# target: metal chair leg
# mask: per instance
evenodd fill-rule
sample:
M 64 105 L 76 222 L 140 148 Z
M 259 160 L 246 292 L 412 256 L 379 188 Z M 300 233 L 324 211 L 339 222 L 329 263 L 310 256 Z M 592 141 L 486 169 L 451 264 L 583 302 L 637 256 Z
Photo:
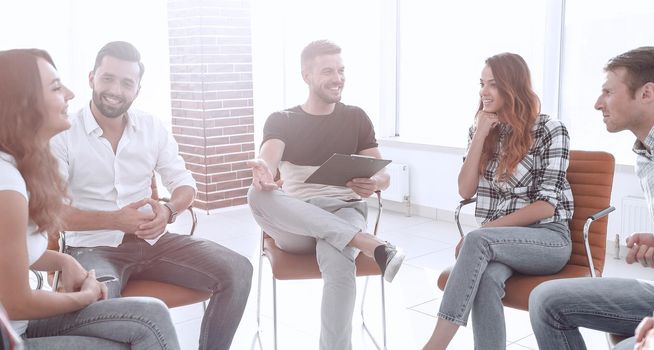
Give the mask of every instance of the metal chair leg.
M 273 327 L 274 331 L 274 349 L 277 350 L 277 345 L 278 341 L 277 336 L 278 332 L 277 323 L 277 309 L 276 288 L 276 280 L 273 275 L 272 281 L 273 283 L 273 315 L 274 323 Z
M 257 316 L 256 320 L 257 324 L 257 329 L 254 341 L 258 341 L 259 349 L 262 350 L 263 348 L 261 338 L 261 300 L 262 278 L 263 254 L 260 254 L 259 259 L 258 281 L 257 300 Z M 252 347 L 254 349 L 254 343 Z
M 386 328 L 386 319 L 385 300 L 385 296 L 384 281 L 383 276 L 381 276 L 382 306 L 382 322 L 383 344 L 383 348 L 379 344 L 375 337 L 372 334 L 365 321 L 364 308 L 369 278 L 368 275 L 365 280 L 364 288 L 362 296 L 361 306 L 361 310 L 362 326 L 364 330 L 375 346 L 379 350 L 384 349 L 385 350 L 387 349 Z
M 380 277 L 381 286 L 382 306 L 382 326 L 383 338 L 384 350 L 388 349 L 387 348 L 387 333 L 386 318 L 385 297 L 385 284 L 383 275 L 381 276 Z

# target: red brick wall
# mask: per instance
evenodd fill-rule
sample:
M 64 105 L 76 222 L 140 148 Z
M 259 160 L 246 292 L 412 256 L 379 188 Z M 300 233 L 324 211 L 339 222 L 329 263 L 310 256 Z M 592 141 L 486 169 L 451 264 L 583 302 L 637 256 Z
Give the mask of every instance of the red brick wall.
M 245 204 L 247 188 L 251 183 L 251 171 L 246 167 L 245 160 L 254 158 L 254 143 L 250 5 L 249 1 L 223 0 L 168 0 L 168 10 L 172 115 L 172 132 L 180 147 L 180 152 L 197 182 L 198 192 L 194 206 L 208 210 L 236 205 Z

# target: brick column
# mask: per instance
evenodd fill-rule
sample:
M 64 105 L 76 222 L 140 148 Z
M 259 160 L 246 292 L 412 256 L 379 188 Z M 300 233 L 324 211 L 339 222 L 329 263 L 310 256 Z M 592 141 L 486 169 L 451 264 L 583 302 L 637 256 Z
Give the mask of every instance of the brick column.
M 245 204 L 247 189 L 251 182 L 251 171 L 246 167 L 245 160 L 254 158 L 254 130 L 252 76 L 250 1 L 220 0 L 168 0 L 168 12 L 170 55 L 170 69 L 173 135 L 179 144 L 181 154 L 197 182 L 198 192 L 194 205 L 207 210 Z

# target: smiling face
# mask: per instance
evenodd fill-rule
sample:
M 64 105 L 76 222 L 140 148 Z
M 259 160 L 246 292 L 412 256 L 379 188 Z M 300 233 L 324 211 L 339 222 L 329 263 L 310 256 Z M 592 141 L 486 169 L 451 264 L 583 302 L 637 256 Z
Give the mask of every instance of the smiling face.
M 498 88 L 491 69 L 487 64 L 482 71 L 480 81 L 480 92 L 479 92 L 483 108 L 483 111 L 490 113 L 496 113 L 504 106 L 504 99 L 501 95 Z
M 138 94 L 140 86 L 140 68 L 138 62 L 134 62 L 123 60 L 110 56 L 105 56 L 99 66 L 89 74 L 89 85 L 93 90 L 92 105 L 94 114 L 99 113 L 108 118 L 117 118 L 121 116 L 128 110 Z
M 606 76 L 606 80 L 602 87 L 602 92 L 596 102 L 594 108 L 602 112 L 603 118 L 607 131 L 612 132 L 617 132 L 625 130 L 629 130 L 634 131 L 639 123 L 639 105 L 634 97 L 625 83 L 627 72 L 626 68 L 618 68 L 613 71 L 607 71 Z
M 311 63 L 303 70 L 303 75 L 304 81 L 308 84 L 310 91 L 310 98 L 320 101 L 325 104 L 332 104 L 340 101 L 345 80 L 344 71 L 345 69 L 340 54 L 334 54 L 330 55 L 322 55 L 315 57 Z
M 43 101 L 44 121 L 38 133 L 46 141 L 58 133 L 69 128 L 70 124 L 67 115 L 68 101 L 74 97 L 72 91 L 62 84 L 55 68 L 43 58 L 37 58 L 37 64 L 41 80 Z

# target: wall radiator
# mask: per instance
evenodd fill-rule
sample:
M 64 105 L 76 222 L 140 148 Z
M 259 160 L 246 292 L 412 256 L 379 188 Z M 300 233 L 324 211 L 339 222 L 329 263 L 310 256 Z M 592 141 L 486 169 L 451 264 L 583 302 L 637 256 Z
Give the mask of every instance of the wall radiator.
M 388 189 L 382 192 L 382 199 L 405 203 L 407 211 L 407 216 L 411 215 L 410 208 L 411 204 L 410 187 L 410 177 L 409 166 L 405 164 L 391 163 L 385 168 L 390 177 L 391 181 Z
M 621 244 L 625 244 L 624 239 L 629 235 L 635 232 L 654 232 L 654 224 L 652 216 L 649 211 L 644 197 L 627 196 L 622 199 L 621 231 L 620 235 L 622 238 Z

